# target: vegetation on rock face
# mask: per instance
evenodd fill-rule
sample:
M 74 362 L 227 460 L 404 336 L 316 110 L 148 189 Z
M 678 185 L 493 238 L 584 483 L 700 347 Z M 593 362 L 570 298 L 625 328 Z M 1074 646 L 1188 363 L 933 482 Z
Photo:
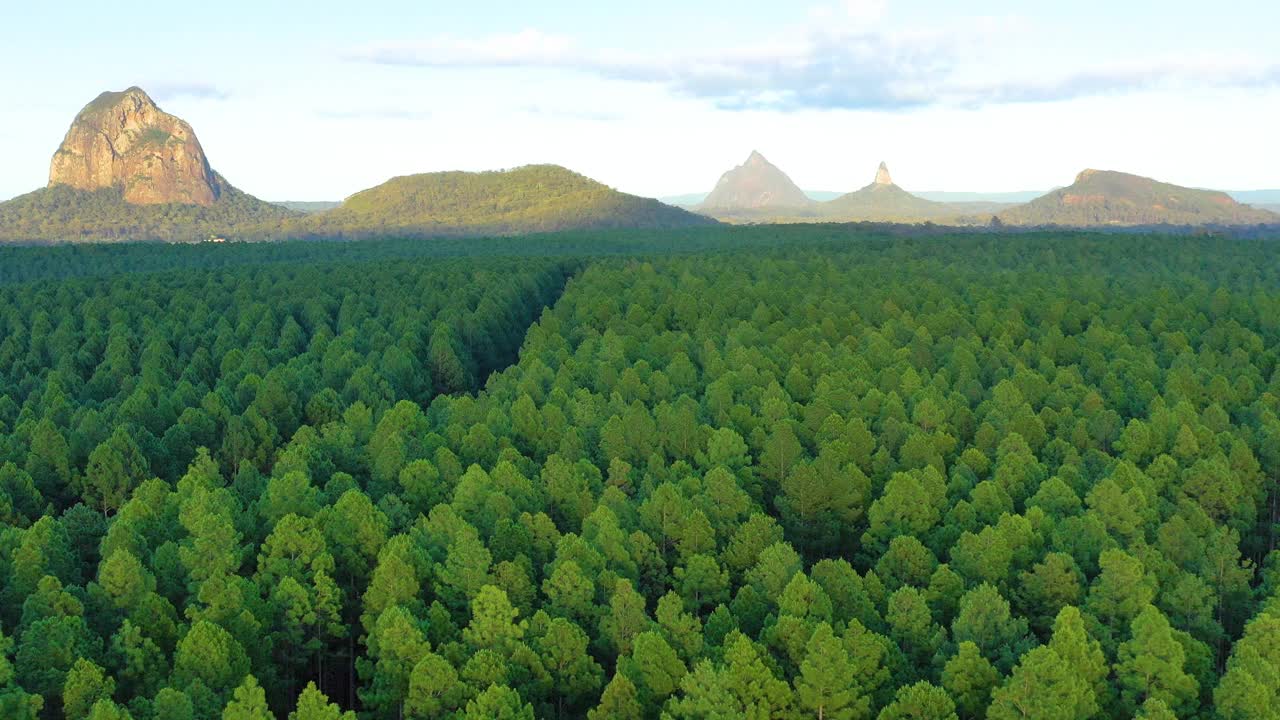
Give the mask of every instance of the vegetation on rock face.
M 8 249 L 0 256 L 23 282 L 0 285 L 0 715 L 6 718 L 617 718 L 1270 718 L 1280 686 L 1280 554 L 1276 548 L 1280 429 L 1280 264 L 1274 244 L 1202 238 L 1049 234 L 888 238 L 820 226 L 693 230 L 678 239 L 598 236 L 595 244 L 631 255 L 574 254 L 575 237 L 467 244 L 472 252 L 528 256 L 443 258 L 412 242 L 155 248 L 153 272 L 128 272 L 133 247 Z M 99 277 L 61 277 L 84 255 L 108 258 Z

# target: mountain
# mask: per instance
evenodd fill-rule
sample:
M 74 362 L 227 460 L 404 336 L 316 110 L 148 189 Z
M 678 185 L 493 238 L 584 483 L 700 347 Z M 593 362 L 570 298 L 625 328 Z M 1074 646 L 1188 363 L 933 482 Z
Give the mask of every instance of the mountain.
M 124 201 L 135 204 L 157 204 L 178 203 L 208 206 L 217 201 L 221 189 L 191 126 L 181 119 L 162 111 L 142 89 L 132 87 L 122 92 L 104 92 L 79 112 L 51 161 L 48 187 L 65 185 L 78 190 L 120 189 Z
M 649 199 L 625 194 L 557 165 L 532 165 L 506 171 L 433 173 L 398 177 L 350 197 L 334 210 L 309 216 L 295 225 L 310 235 L 364 236 L 393 234 L 418 236 L 472 234 L 513 234 L 578 229 L 650 228 L 661 229 L 715 224 L 714 220 Z
M 781 170 L 767 161 L 759 152 L 753 151 L 745 163 L 725 173 L 712 191 L 702 203 L 699 209 L 710 214 L 722 212 L 771 210 L 781 208 L 803 208 L 813 203 L 802 190 Z
M 1072 185 L 1052 192 L 1034 201 L 1002 212 L 997 217 L 1006 224 L 1080 226 L 1105 225 L 1247 225 L 1280 223 L 1279 215 L 1241 204 L 1223 192 L 1185 188 L 1134 175 L 1111 171 L 1085 170 L 1079 174 Z
M 83 108 L 77 115 L 52 159 L 47 187 L 0 204 L 0 241 L 34 242 L 110 240 L 192 241 L 224 236 L 270 236 L 276 226 L 297 215 L 290 210 L 263 202 L 236 189 L 212 168 L 190 124 L 161 110 L 143 90 L 134 86 L 122 92 L 104 92 Z
M 931 201 L 913 195 L 895 184 L 886 164 L 881 162 L 874 180 L 870 185 L 822 204 L 821 213 L 824 217 L 845 221 L 912 222 L 959 216 L 969 209 Z

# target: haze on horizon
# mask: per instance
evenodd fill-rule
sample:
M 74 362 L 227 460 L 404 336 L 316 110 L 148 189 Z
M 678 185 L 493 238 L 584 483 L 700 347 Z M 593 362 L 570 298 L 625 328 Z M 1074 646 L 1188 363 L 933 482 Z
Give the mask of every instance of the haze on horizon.
M 1280 147 L 1273 126 L 1280 113 L 1280 6 L 1260 0 L 1243 0 L 1210 15 L 1201 4 L 1140 0 L 1123 5 L 1096 0 L 1049 8 L 1002 0 L 957 4 L 937 0 L 655 1 L 621 8 L 551 0 L 533 5 L 501 0 L 479 10 L 407 0 L 374 0 L 363 4 L 318 0 L 302 10 L 230 0 L 211 13 L 195 5 L 173 5 L 161 13 L 140 0 L 104 4 L 72 1 L 10 10 L 0 34 L 0 63 L 9 69 L 10 100 L 0 111 L 0 200 L 44 186 L 51 156 L 77 110 L 102 91 L 141 85 L 167 110 L 191 122 L 216 169 L 247 192 L 269 199 L 332 200 L 401 174 L 453 169 L 482 170 L 544 162 L 561 164 L 628 192 L 654 197 L 703 191 L 757 148 L 807 190 L 850 190 L 866 185 L 878 162 L 887 159 L 901 185 L 914 190 L 983 191 L 1039 190 L 1066 184 L 1084 167 L 1118 169 L 1188 186 L 1240 190 L 1280 187 Z

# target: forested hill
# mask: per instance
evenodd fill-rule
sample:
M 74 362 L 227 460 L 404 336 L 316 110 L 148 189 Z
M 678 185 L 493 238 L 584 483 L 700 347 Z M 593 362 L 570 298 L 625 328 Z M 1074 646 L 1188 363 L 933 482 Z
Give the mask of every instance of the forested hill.
M 1120 172 L 1084 170 L 1072 185 L 1051 192 L 1026 204 L 1003 211 L 998 216 L 1003 223 L 1021 225 L 1049 225 L 1081 227 L 1115 225 L 1134 225 L 1237 226 L 1261 224 L 1280 225 L 1280 215 L 1236 202 L 1226 193 L 1186 188 Z
M 290 232 L 323 236 L 449 235 L 482 233 L 499 234 L 542 232 L 579 229 L 678 228 L 711 225 L 714 221 L 654 200 L 621 193 L 595 181 L 556 165 L 535 165 L 504 171 L 474 173 L 448 172 L 398 177 L 374 188 L 353 195 L 332 211 L 316 214 L 288 227 Z
M 202 241 L 217 237 L 248 238 L 278 237 L 279 227 L 300 214 L 260 200 L 237 189 L 215 174 L 215 184 L 219 189 L 218 199 L 207 205 L 175 203 L 163 204 L 138 204 L 127 202 L 118 188 L 82 190 L 60 185 L 38 190 L 0 204 L 0 243 L 43 243 L 150 241 L 183 242 Z
M 30 256 L 81 248 L 29 248 L 18 254 L 31 280 L 0 286 L 0 718 L 134 720 L 576 719 L 703 720 L 709 718 L 1248 720 L 1273 717 L 1280 686 L 1280 488 L 1280 252 L 1273 242 L 1069 233 L 889 237 L 829 226 L 708 229 L 704 245 L 654 239 L 624 255 L 559 256 L 578 239 L 528 257 L 346 256 L 357 244 L 244 245 L 224 252 L 264 261 L 191 268 L 192 248 L 162 248 L 173 268 L 58 280 Z M 531 250 L 562 240 L 521 238 Z

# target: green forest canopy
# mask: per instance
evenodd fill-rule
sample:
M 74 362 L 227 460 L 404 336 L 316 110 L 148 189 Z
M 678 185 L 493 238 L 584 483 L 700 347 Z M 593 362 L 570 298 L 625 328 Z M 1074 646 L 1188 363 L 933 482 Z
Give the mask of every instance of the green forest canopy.
M 526 240 L 527 258 L 456 249 L 432 257 L 404 242 L 160 249 L 145 273 L 130 265 L 131 248 L 12 250 L 0 304 L 0 716 L 7 718 L 416 718 L 1270 718 L 1280 697 L 1280 554 L 1276 550 L 1280 433 L 1280 266 L 1272 243 L 1062 234 L 887 239 L 819 226 L 696 231 L 678 238 L 605 235 L 589 255 L 574 237 Z

